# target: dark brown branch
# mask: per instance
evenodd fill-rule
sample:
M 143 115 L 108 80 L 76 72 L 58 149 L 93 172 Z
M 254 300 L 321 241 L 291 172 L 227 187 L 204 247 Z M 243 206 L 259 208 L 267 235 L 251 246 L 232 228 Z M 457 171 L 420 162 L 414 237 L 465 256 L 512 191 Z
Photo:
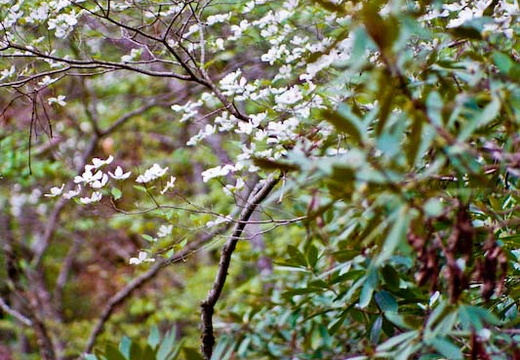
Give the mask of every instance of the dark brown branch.
M 242 234 L 247 224 L 247 222 L 258 206 L 269 194 L 282 177 L 278 176 L 269 178 L 257 191 L 252 193 L 249 198 L 247 203 L 240 214 L 239 221 L 230 237 L 223 248 L 216 277 L 207 297 L 201 304 L 202 337 L 201 350 L 205 359 L 210 360 L 215 342 L 213 331 L 212 319 L 214 312 L 214 308 L 222 292 L 228 273 L 231 257 Z

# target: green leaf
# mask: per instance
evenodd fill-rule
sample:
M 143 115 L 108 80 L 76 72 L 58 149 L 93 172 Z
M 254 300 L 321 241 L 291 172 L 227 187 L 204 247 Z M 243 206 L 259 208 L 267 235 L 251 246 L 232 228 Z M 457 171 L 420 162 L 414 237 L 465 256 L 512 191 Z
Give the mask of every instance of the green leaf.
M 387 264 L 381 268 L 380 273 L 385 283 L 391 291 L 392 290 L 398 290 L 400 286 L 400 278 L 399 274 L 395 269 L 393 266 Z
M 203 360 L 203 358 L 196 349 L 189 347 L 184 347 L 182 350 L 184 356 L 186 360 Z
M 370 340 L 373 344 L 377 344 L 381 335 L 382 329 L 383 318 L 382 316 L 378 316 L 374 322 L 371 329 L 370 334 Z
M 159 330 L 155 324 L 154 326 L 152 326 L 150 333 L 147 340 L 148 346 L 149 344 L 152 348 L 156 348 L 159 345 L 160 341 L 160 334 Z
M 141 356 L 141 360 L 156 360 L 156 351 L 148 344 L 146 344 L 144 348 L 142 348 Z
M 123 336 L 119 344 L 119 348 L 120 352 L 124 355 L 125 358 L 129 358 L 130 356 L 130 351 L 131 343 L 132 343 L 131 339 L 126 336 Z
M 496 118 L 499 114 L 501 106 L 500 100 L 498 96 L 493 96 L 493 100 L 489 103 L 482 109 L 475 110 L 476 114 L 469 122 L 461 131 L 458 137 L 458 141 L 464 141 L 472 135 L 475 131 L 477 129 L 486 125 Z
M 388 312 L 384 314 L 384 315 L 386 319 L 401 329 L 414 330 L 415 328 L 416 327 L 410 325 L 405 319 L 403 316 L 394 312 Z
M 142 351 L 138 343 L 134 342 L 132 342 L 130 348 L 130 353 L 129 360 L 142 360 Z
M 84 360 L 100 360 L 95 356 L 97 355 L 91 354 L 87 354 L 84 356 Z
M 157 240 L 157 239 L 151 236 L 146 234 L 143 234 L 141 235 L 143 239 L 149 242 L 156 242 Z
M 412 120 L 412 125 L 409 131 L 409 134 L 405 148 L 405 152 L 408 162 L 411 166 L 415 166 L 417 162 L 421 157 L 419 151 L 421 149 L 423 141 L 426 140 L 423 134 L 423 126 L 425 123 L 425 119 L 420 115 L 415 115 Z
M 442 338 L 436 338 L 432 340 L 431 345 L 442 355 L 448 359 L 453 360 L 459 360 L 463 359 L 463 355 L 459 347 L 455 346 L 453 343 L 446 339 Z
M 235 343 L 231 337 L 223 337 L 216 345 L 214 348 L 211 358 L 211 360 L 227 360 L 231 358 L 236 344 Z
M 148 193 L 148 189 L 146 187 L 139 185 L 133 185 L 133 188 L 141 192 Z
M 442 126 L 443 123 L 442 118 L 442 106 L 443 102 L 440 95 L 437 91 L 433 91 L 428 94 L 426 101 L 427 114 L 432 123 L 437 126 Z
M 511 69 L 514 65 L 514 61 L 508 55 L 501 52 L 495 51 L 494 50 L 491 56 L 491 57 L 495 65 L 503 75 L 507 75 Z
M 294 246 L 290 245 L 287 246 L 287 251 L 290 258 L 294 263 L 300 266 L 307 267 L 307 260 L 303 254 Z
M 482 40 L 482 36 L 481 32 L 473 27 L 469 26 L 463 26 L 447 29 L 449 33 L 456 37 L 477 40 Z
M 120 199 L 122 195 L 122 191 L 119 189 L 114 187 L 114 188 L 111 189 L 111 193 L 114 199 L 115 200 L 116 200 Z
M 380 309 L 384 312 L 397 312 L 398 310 L 398 305 L 393 295 L 383 290 L 377 292 L 374 297 L 376 302 Z
M 370 302 L 372 298 L 373 293 L 378 283 L 378 278 L 376 270 L 370 270 L 367 275 L 366 280 L 362 288 L 359 300 L 359 307 L 363 309 L 363 308 L 367 307 Z
M 383 245 L 383 247 L 380 252 L 374 263 L 375 266 L 379 266 L 383 264 L 383 262 L 387 260 L 391 257 L 398 246 L 402 244 L 406 243 L 406 236 L 411 218 L 411 214 L 407 205 L 403 205 L 395 215 L 397 215 L 397 219 L 394 224 Z
M 307 251 L 307 261 L 308 263 L 311 268 L 315 268 L 318 261 L 318 250 L 316 246 L 312 245 L 310 245 Z
M 378 352 L 390 350 L 398 345 L 408 342 L 418 337 L 420 334 L 418 331 L 414 330 L 413 331 L 405 332 L 390 338 L 383 343 L 379 345 L 376 349 Z
M 423 208 L 427 216 L 432 217 L 436 217 L 441 215 L 444 209 L 444 207 L 441 201 L 437 198 L 431 198 L 424 204 Z
M 362 142 L 364 130 L 360 120 L 351 110 L 347 105 L 341 104 L 338 108 L 338 112 L 330 111 L 324 111 L 323 113 L 325 120 L 329 122 L 340 132 L 344 133 L 348 135 L 358 144 Z
M 113 360 L 126 360 L 125 356 L 114 346 L 110 344 L 107 344 L 105 348 L 105 355 L 108 359 Z
M 265 170 L 279 170 L 285 172 L 300 170 L 298 166 L 293 164 L 286 161 L 276 161 L 265 158 L 253 157 L 252 159 L 254 164 L 259 167 Z
M 461 324 L 464 330 L 473 330 L 478 331 L 482 329 L 484 323 L 492 325 L 500 325 L 501 321 L 492 313 L 488 310 L 475 306 L 467 305 L 463 305 L 459 307 L 459 313 Z
M 328 331 L 331 336 L 335 334 L 343 325 L 348 315 L 348 312 L 344 312 L 339 318 L 335 319 L 329 324 Z
M 347 14 L 346 11 L 345 7 L 343 5 L 337 4 L 331 1 L 325 0 L 311 0 L 314 2 L 318 4 L 318 5 L 331 12 L 336 13 L 343 16 Z
M 94 352 L 96 357 L 100 360 L 108 360 L 104 355 L 104 354 L 101 350 L 97 349 L 95 349 Z
M 175 328 L 172 328 L 171 330 L 167 332 L 158 349 L 157 354 L 157 360 L 167 360 L 171 359 L 171 358 L 170 354 L 175 350 L 174 346 L 175 342 L 175 335 L 176 337 L 175 331 L 176 333 Z

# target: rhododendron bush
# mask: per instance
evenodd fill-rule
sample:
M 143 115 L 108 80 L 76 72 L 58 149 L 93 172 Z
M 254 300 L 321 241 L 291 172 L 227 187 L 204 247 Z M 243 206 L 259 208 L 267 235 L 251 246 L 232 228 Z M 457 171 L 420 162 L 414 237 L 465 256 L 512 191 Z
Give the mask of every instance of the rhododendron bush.
M 243 1 L 67 0 L 0 0 L 0 240 L 0 357 L 10 359 L 458 359 L 520 359 L 520 238 L 517 234 L 520 212 L 520 80 L 519 7 L 517 0 L 441 1 L 248 0 Z

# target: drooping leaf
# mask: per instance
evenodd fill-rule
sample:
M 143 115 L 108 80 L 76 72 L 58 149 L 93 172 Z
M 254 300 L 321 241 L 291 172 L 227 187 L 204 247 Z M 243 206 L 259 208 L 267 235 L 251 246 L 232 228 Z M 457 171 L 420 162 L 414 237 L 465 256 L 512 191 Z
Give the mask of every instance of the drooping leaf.
M 378 283 L 378 276 L 376 271 L 372 269 L 368 273 L 364 284 L 362 288 L 359 300 L 359 307 L 364 308 L 368 306 L 372 298 L 373 293 Z
M 370 341 L 375 344 L 377 344 L 381 335 L 383 318 L 382 316 L 378 316 L 373 323 L 371 328 L 370 335 Z
M 391 338 L 387 340 L 383 343 L 379 345 L 376 349 L 378 352 L 391 350 L 392 349 L 397 346 L 405 342 L 411 341 L 412 340 L 418 337 L 420 334 L 418 331 L 414 330 L 402 333 Z

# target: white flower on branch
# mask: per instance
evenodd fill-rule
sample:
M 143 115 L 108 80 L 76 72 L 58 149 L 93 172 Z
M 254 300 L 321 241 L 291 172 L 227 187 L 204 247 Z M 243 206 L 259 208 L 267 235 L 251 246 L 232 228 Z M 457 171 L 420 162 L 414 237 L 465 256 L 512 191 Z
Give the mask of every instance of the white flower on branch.
M 219 23 L 225 22 L 229 20 L 231 16 L 231 13 L 227 13 L 225 14 L 221 14 L 211 15 L 207 17 L 206 21 L 206 25 L 210 26 L 214 24 Z
M 203 180 L 203 182 L 206 182 L 211 179 L 217 177 L 225 176 L 232 172 L 236 171 L 236 170 L 235 166 L 227 164 L 228 165 L 214 167 L 204 171 L 201 173 Z
M 48 18 L 49 14 L 49 4 L 45 3 L 43 3 L 38 7 L 33 9 L 25 19 L 28 23 L 38 23 Z
M 171 176 L 169 181 L 168 181 L 166 185 L 161 191 L 161 195 L 162 195 L 168 191 L 174 188 L 176 179 L 176 177 Z
M 94 158 L 93 157 L 92 162 L 94 169 L 97 169 L 105 165 L 111 164 L 114 158 L 111 154 L 106 160 L 103 160 L 98 158 Z
M 103 176 L 103 175 L 102 171 L 97 171 L 94 175 L 92 171 L 93 167 L 88 165 L 85 168 L 85 170 L 81 176 L 75 176 L 74 181 L 74 183 L 78 184 L 81 183 L 87 184 L 100 180 Z
M 216 126 L 214 125 L 206 124 L 206 126 L 202 129 L 185 144 L 188 146 L 192 146 L 197 145 L 200 141 L 213 134 L 215 134 L 216 130 Z
M 222 38 L 219 38 L 215 40 L 214 45 L 215 49 L 218 50 L 225 50 L 224 41 Z
M 70 5 L 72 1 L 68 0 L 58 0 L 56 1 L 50 1 L 49 4 L 52 9 L 56 11 L 59 11 L 64 8 Z M 76 1 L 74 2 L 78 3 L 81 1 Z
M 3 80 L 10 77 L 15 73 L 16 69 L 14 65 L 12 65 L 9 69 L 5 69 L 0 72 L 0 80 Z
M 91 187 L 95 189 L 99 189 L 103 187 L 107 184 L 108 180 L 108 178 L 107 174 L 102 174 L 102 175 L 101 179 L 94 181 L 89 184 Z
M 227 39 L 231 40 L 236 40 L 241 37 L 242 33 L 248 28 L 250 27 L 250 23 L 246 20 L 242 20 L 239 25 L 232 25 L 230 28 L 232 32 L 233 30 L 233 36 L 232 36 Z
M 137 61 L 140 57 L 142 53 L 142 49 L 141 49 L 133 48 L 135 49 L 131 49 L 130 54 L 122 56 L 121 59 L 122 62 L 128 62 Z
M 62 184 L 61 187 L 52 187 L 49 194 L 44 194 L 44 196 L 49 197 L 55 197 L 61 195 L 63 191 L 65 184 Z
M 76 16 L 74 12 L 70 14 L 60 14 L 55 18 L 48 20 L 48 30 L 52 30 L 55 29 L 55 33 L 56 37 L 60 38 L 64 38 L 72 31 L 74 27 L 78 22 Z
M 85 204 L 89 204 L 100 201 L 102 198 L 102 194 L 99 192 L 96 192 L 92 193 L 91 197 L 83 197 L 79 199 L 80 203 Z
M 209 228 L 210 228 L 223 223 L 227 223 L 233 221 L 232 217 L 229 216 L 219 215 L 216 220 L 209 221 L 206 223 L 206 227 Z
M 165 175 L 168 169 L 168 167 L 164 168 L 161 168 L 156 162 L 152 167 L 146 170 L 144 174 L 138 176 L 136 180 L 137 183 L 147 183 Z
M 38 82 L 38 85 L 43 86 L 48 86 L 58 80 L 56 79 L 54 79 L 47 75 L 48 76 L 44 76 L 41 81 Z
M 161 225 L 158 230 L 157 235 L 158 238 L 162 238 L 167 236 L 171 234 L 173 229 L 173 225 Z
M 64 194 L 63 195 L 64 198 L 66 199 L 70 199 L 78 195 L 81 191 L 81 187 L 78 183 L 76 190 L 71 190 Z
M 117 167 L 114 172 L 115 173 L 108 172 L 109 176 L 116 180 L 124 180 L 128 178 L 131 174 L 131 172 L 130 171 L 125 173 L 121 167 L 122 166 L 117 166 Z
M 226 185 L 224 189 L 223 187 L 223 191 L 228 195 L 231 195 L 236 192 L 241 190 L 244 188 L 245 184 L 244 180 L 242 178 L 238 178 L 235 185 Z
M 290 105 L 294 104 L 303 99 L 303 96 L 300 90 L 295 86 L 293 86 L 279 95 L 275 96 L 275 100 L 276 104 L 284 106 L 286 105 Z
M 184 122 L 192 118 L 198 114 L 197 108 L 198 109 L 203 103 L 202 101 L 198 101 L 194 103 L 190 101 L 189 100 L 186 104 L 182 105 L 175 104 L 171 106 L 171 109 L 176 112 L 183 112 L 184 114 L 180 120 L 178 121 L 183 122 Z
M 67 104 L 65 100 L 66 97 L 64 95 L 60 95 L 57 97 L 52 97 L 46 100 L 49 105 L 51 105 L 55 103 L 60 106 L 64 107 Z
M 138 255 L 138 257 L 131 257 L 129 260 L 129 264 L 132 265 L 138 265 L 144 262 L 155 262 L 155 259 L 153 258 L 149 258 L 147 253 L 143 251 L 140 251 Z

